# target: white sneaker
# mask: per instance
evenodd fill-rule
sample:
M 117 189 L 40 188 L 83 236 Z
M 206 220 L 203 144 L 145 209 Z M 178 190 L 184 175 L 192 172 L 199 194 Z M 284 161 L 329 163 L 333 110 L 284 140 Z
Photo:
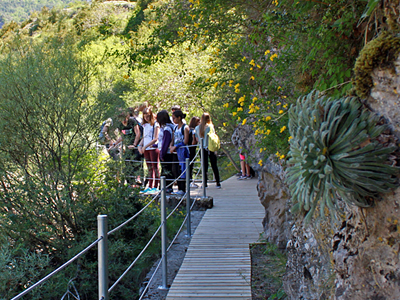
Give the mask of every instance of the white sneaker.
M 195 189 L 199 187 L 197 184 L 193 183 L 191 183 L 190 185 L 190 189 L 191 188 Z

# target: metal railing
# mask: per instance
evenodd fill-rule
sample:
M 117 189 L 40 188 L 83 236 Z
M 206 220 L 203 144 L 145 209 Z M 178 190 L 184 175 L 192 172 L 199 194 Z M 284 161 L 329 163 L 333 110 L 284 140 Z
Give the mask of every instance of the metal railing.
M 200 152 L 201 166 L 197 174 L 202 171 L 203 198 L 206 198 L 206 190 L 205 175 L 203 171 L 203 144 L 200 140 L 200 148 L 191 162 L 186 158 L 186 170 L 179 175 L 174 181 L 167 185 L 165 176 L 161 176 L 161 189 L 142 209 L 133 216 L 112 230 L 108 231 L 108 219 L 107 215 L 97 215 L 98 238 L 87 247 L 65 263 L 31 286 L 10 300 L 15 300 L 19 299 L 71 264 L 80 257 L 95 246 L 98 245 L 98 295 L 99 299 L 108 300 L 110 293 L 123 278 L 133 267 L 156 237 L 161 230 L 161 259 L 154 272 L 141 294 L 139 299 L 142 299 L 147 291 L 155 275 L 161 266 L 162 270 L 162 284 L 159 288 L 164 290 L 168 290 L 167 281 L 167 254 L 180 233 L 185 224 L 187 228 L 187 236 L 191 238 L 191 218 L 190 213 L 194 206 L 195 202 L 191 203 L 190 194 L 190 185 L 189 166 L 194 163 Z M 109 288 L 108 263 L 108 236 L 114 233 L 136 218 L 160 196 L 161 202 L 161 223 L 139 254 L 117 280 Z M 168 216 L 166 214 L 166 189 L 171 186 L 186 173 L 186 192 L 181 198 L 177 205 L 173 208 Z M 168 247 L 167 245 L 167 221 L 182 203 L 186 197 L 186 215 L 180 227 Z

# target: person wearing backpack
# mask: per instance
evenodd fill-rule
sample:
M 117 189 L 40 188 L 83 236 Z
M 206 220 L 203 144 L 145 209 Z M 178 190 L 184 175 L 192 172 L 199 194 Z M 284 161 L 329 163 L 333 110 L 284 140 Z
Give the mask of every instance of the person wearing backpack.
M 139 144 L 139 152 L 144 155 L 148 169 L 148 188 L 141 192 L 144 193 L 154 193 L 158 192 L 159 180 L 160 180 L 159 171 L 159 152 L 157 144 L 159 131 L 160 127 L 156 121 L 152 111 L 150 107 L 143 109 L 143 127 L 144 129 L 143 138 Z
M 185 194 L 186 190 L 186 184 L 184 179 L 186 178 L 186 158 L 189 158 L 189 151 L 187 147 L 189 140 L 189 127 L 181 121 L 187 116 L 180 110 L 175 110 L 172 115 L 173 122 L 176 124 L 175 129 L 173 135 L 173 143 L 170 147 L 170 152 L 172 153 L 176 152 L 173 157 L 173 161 L 175 162 L 173 166 L 173 172 L 175 179 L 182 175 L 177 182 L 178 186 L 178 191 L 172 194 L 181 195 Z M 179 165 L 175 163 L 179 161 Z
M 194 146 L 198 144 L 198 141 L 195 132 L 195 127 L 199 125 L 200 123 L 200 118 L 196 116 L 192 117 L 189 123 L 189 143 L 188 141 L 189 149 L 189 159 L 191 163 L 189 167 L 189 171 L 190 179 L 191 181 L 193 178 L 193 174 L 194 162 L 192 163 L 193 160 L 196 155 L 196 153 L 197 147 Z M 189 186 L 192 188 L 196 188 L 198 187 L 194 182 Z
M 140 141 L 140 132 L 139 127 L 137 121 L 133 118 L 131 118 L 128 112 L 123 111 L 119 114 L 118 119 L 120 123 L 117 127 L 120 133 L 120 136 L 116 142 L 116 144 L 123 142 L 123 158 L 125 162 L 126 167 L 126 171 L 125 171 L 128 184 L 131 185 L 135 184 L 141 185 L 140 176 L 140 170 L 141 164 L 137 162 L 138 158 L 140 159 L 140 155 L 137 149 L 137 147 Z
M 203 158 L 203 171 L 205 175 L 206 183 L 206 188 L 207 186 L 208 160 L 210 160 L 211 165 L 214 175 L 216 182 L 216 188 L 220 189 L 221 187 L 219 172 L 217 164 L 217 157 L 215 152 L 209 150 L 209 141 L 208 137 L 209 133 L 215 133 L 214 126 L 208 113 L 203 113 L 200 124 L 195 129 L 198 140 L 203 139 L 203 154 L 202 152 Z
M 174 179 L 173 174 L 173 155 L 170 151 L 170 146 L 172 139 L 173 133 L 175 126 L 170 119 L 170 117 L 167 110 L 163 110 L 157 113 L 157 121 L 160 125 L 160 129 L 158 137 L 158 142 L 159 156 L 161 163 L 161 176 L 166 176 L 167 185 L 170 185 Z M 171 193 L 173 190 L 171 186 L 165 189 L 167 193 Z

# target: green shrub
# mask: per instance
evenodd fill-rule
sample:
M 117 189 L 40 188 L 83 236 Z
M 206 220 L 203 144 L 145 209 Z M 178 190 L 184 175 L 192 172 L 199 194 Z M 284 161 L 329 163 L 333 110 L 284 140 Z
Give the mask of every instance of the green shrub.
M 348 97 L 335 100 L 321 95 L 317 92 L 313 92 L 308 95 L 298 99 L 296 106 L 292 106 L 289 113 L 289 128 L 292 138 L 290 142 L 290 158 L 287 173 L 287 180 L 294 204 L 293 211 L 307 211 L 306 222 L 310 221 L 318 205 L 322 217 L 327 207 L 334 217 L 337 206 L 336 197 L 343 199 L 346 203 L 364 207 L 370 207 L 379 193 L 386 192 L 397 186 L 396 176 L 399 170 L 390 159 L 390 154 L 398 148 L 391 140 L 389 136 L 383 136 L 384 131 L 388 129 L 386 124 L 382 124 L 380 117 L 370 112 L 355 98 Z

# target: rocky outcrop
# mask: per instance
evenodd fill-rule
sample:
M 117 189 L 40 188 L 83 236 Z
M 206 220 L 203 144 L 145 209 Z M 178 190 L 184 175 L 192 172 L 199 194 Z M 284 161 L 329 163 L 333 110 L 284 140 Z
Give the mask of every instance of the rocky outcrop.
M 332 222 L 328 219 L 317 224 L 303 225 L 301 216 L 296 222 L 290 212 L 290 196 L 284 182 L 284 171 L 282 167 L 270 161 L 264 162 L 262 167 L 255 163 L 263 158 L 256 147 L 256 140 L 251 127 L 246 125 L 237 128 L 232 138 L 234 145 L 244 151 L 251 159 L 251 166 L 258 171 L 258 189 L 260 200 L 265 208 L 264 229 L 268 241 L 276 244 L 281 248 L 286 248 L 288 261 L 284 281 L 284 287 L 289 299 L 335 299 L 339 300 L 384 299 L 400 299 L 400 188 L 386 195 L 371 208 L 363 209 L 356 207 L 343 206 L 343 213 L 337 222 Z M 391 69 L 375 69 L 371 74 L 374 84 L 366 104 L 374 111 L 387 119 L 397 137 L 400 137 L 400 56 Z
M 336 274 L 335 289 L 335 299 L 341 300 L 354 299 L 400 299 L 400 263 L 399 259 L 400 243 L 400 195 L 400 189 L 396 189 L 393 193 L 382 195 L 382 199 L 372 208 L 364 209 L 353 207 L 348 207 L 345 219 L 341 227 L 334 235 L 332 245 L 334 266 Z M 373 87 L 367 103 L 374 111 L 384 116 L 392 127 L 396 135 L 400 137 L 400 94 L 396 93 L 400 90 L 400 56 L 394 64 L 395 68 L 386 69 L 378 68 L 372 72 Z

